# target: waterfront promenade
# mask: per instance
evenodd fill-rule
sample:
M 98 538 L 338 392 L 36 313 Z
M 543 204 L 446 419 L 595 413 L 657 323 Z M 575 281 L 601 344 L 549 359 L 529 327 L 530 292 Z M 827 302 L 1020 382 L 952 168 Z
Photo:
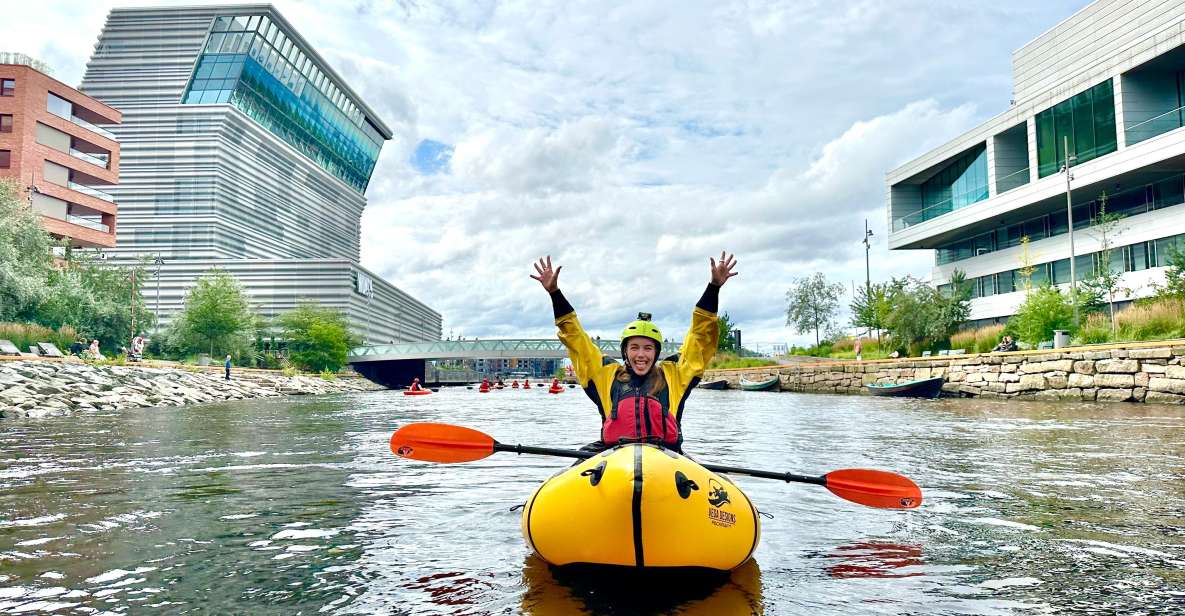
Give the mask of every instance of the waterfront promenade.
M 735 387 L 742 375 L 751 380 L 763 380 L 777 374 L 784 392 L 865 394 L 865 385 L 902 383 L 941 376 L 945 378 L 944 395 L 984 398 L 1013 398 L 1048 400 L 1185 404 L 1185 339 L 1163 341 L 1070 347 L 1062 349 L 862 361 L 833 361 L 708 371 L 704 380 L 726 379 Z

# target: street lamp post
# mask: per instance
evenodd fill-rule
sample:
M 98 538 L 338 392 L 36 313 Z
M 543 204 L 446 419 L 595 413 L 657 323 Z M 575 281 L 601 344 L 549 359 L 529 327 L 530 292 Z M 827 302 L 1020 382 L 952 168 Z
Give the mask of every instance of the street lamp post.
M 160 277 L 161 271 L 164 261 L 159 252 L 158 252 L 153 261 L 155 266 L 154 271 L 154 275 L 156 279 L 156 298 L 154 306 L 154 315 L 155 319 L 154 332 L 154 338 L 159 334 L 160 318 Z
M 870 238 L 872 238 L 874 234 L 868 227 L 868 220 L 865 218 L 865 229 L 862 241 L 864 243 L 866 250 L 866 293 L 870 295 L 870 259 L 869 255 L 870 249 Z
M 1071 156 L 1068 147 L 1068 136 L 1064 136 L 1064 163 L 1061 171 L 1065 174 L 1066 184 L 1066 202 L 1069 245 L 1070 280 L 1071 302 L 1073 310 L 1073 324 L 1078 325 L 1078 299 L 1076 293 L 1076 276 L 1074 234 L 1074 225 L 1072 207 L 1072 195 L 1071 182 L 1073 175 L 1070 169 L 1071 162 L 1076 160 L 1076 156 Z

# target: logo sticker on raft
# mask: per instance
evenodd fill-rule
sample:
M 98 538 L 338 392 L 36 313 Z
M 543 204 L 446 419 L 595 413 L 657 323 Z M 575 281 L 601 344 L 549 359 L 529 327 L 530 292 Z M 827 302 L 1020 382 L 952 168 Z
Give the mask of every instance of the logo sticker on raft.
M 708 510 L 708 518 L 712 524 L 724 528 L 732 527 L 736 521 L 736 515 L 730 512 L 724 511 L 720 508 L 731 503 L 727 492 L 719 482 L 714 479 L 709 479 L 709 484 L 708 503 L 710 506 Z

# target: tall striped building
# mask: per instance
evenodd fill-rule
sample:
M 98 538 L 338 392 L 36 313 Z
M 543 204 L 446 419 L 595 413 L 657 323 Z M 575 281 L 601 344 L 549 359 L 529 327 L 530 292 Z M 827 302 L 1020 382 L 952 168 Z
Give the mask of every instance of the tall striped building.
M 122 148 L 120 185 L 111 189 L 121 206 L 116 247 L 106 254 L 118 260 L 160 257 L 159 276 L 145 283 L 144 298 L 166 323 L 182 306 L 185 292 L 202 273 L 217 266 L 240 279 L 259 313 L 273 317 L 308 299 L 346 312 L 354 329 L 370 342 L 436 340 L 441 334 L 441 314 L 360 266 L 360 218 L 366 205 L 365 192 L 384 142 L 393 135 L 388 127 L 270 4 L 224 6 L 116 9 L 110 12 L 79 90 L 123 112 L 123 123 L 114 129 Z

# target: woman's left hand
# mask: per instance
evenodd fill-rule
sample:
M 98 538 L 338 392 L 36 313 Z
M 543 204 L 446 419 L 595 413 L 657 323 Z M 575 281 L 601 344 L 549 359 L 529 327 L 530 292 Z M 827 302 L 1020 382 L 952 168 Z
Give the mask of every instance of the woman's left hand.
M 723 250 L 719 261 L 710 257 L 711 271 L 711 284 L 718 286 L 722 286 L 730 278 L 740 273 L 731 271 L 737 263 L 733 255 L 725 253 Z

